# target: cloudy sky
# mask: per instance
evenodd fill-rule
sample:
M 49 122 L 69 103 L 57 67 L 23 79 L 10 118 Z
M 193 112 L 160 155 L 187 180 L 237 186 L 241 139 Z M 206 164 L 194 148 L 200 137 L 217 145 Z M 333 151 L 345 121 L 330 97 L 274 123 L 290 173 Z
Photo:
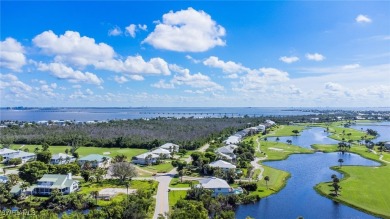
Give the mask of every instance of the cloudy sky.
M 0 106 L 217 106 L 296 106 L 311 107 L 348 106 L 390 106 L 390 1 L 332 1 L 328 2 L 302 1 L 193 2 L 187 1 L 153 2 L 123 1 L 115 2 L 101 1 L 97 2 L 83 1 L 39 2 L 1 1 Z

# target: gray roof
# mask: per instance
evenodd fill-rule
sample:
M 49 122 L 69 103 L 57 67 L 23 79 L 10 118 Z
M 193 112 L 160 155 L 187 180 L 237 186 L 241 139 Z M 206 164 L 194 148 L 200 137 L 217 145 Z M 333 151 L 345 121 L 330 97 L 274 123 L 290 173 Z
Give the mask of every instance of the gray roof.
M 2 148 L 1 150 L 0 148 L 0 156 L 2 154 L 6 154 L 18 152 L 15 150 L 14 150 L 6 148 Z
M 11 159 L 14 158 L 19 158 L 33 156 L 37 156 L 33 153 L 32 153 L 21 151 L 17 151 L 17 153 L 12 154 L 8 157 Z
M 217 160 L 219 161 L 215 161 L 209 164 L 212 167 L 227 168 L 229 169 L 236 168 L 236 166 L 228 162 L 221 160 Z
M 218 152 L 226 154 L 231 154 L 233 153 L 235 148 L 237 148 L 237 146 L 235 145 L 226 145 L 228 146 L 221 147 L 216 150 Z
M 152 151 L 151 152 L 151 153 L 156 154 L 166 154 L 170 155 L 170 151 L 163 148 L 158 148 Z
M 224 180 L 219 178 L 213 177 L 212 178 L 208 178 L 200 180 L 199 179 L 200 185 L 204 188 L 208 189 L 221 188 L 231 188 L 228 183 Z
M 172 143 L 166 143 L 162 145 L 161 144 L 160 148 L 169 149 L 171 147 L 175 147 L 173 146 L 177 147 L 178 150 L 179 147 L 180 146 Z
M 70 187 L 73 183 L 76 180 L 70 179 L 69 180 L 68 175 L 54 174 L 44 174 L 43 177 L 37 182 L 53 182 L 53 186 L 52 184 L 51 188 L 61 188 Z M 39 187 L 39 185 L 38 185 L 35 187 Z
M 86 156 L 79 159 L 79 161 L 102 161 L 103 159 L 103 157 L 105 157 L 109 159 L 112 159 L 108 156 L 105 156 L 97 154 L 90 154 Z
M 67 157 L 72 158 L 70 159 L 75 158 L 73 156 L 62 153 L 57 153 L 59 154 L 54 154 L 51 159 L 55 159 L 56 160 L 60 158 L 60 157 L 65 160 Z

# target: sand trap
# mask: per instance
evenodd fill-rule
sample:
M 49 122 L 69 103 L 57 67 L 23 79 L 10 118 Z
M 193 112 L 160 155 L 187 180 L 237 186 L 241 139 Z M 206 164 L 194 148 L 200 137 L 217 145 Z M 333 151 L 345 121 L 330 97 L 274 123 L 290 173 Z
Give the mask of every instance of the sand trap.
M 272 150 L 279 151 L 283 151 L 283 149 L 270 147 L 269 149 Z
M 111 152 L 103 152 L 103 155 L 107 155 L 111 154 Z

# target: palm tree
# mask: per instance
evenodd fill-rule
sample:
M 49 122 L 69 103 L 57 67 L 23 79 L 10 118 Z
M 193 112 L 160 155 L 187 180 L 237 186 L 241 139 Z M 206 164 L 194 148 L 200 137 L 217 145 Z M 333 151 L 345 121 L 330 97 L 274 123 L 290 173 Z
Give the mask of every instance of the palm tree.
M 338 192 L 340 188 L 339 184 L 336 182 L 335 182 L 331 185 L 334 187 L 335 195 L 336 197 L 338 194 Z
M 342 163 L 345 161 L 341 158 L 339 160 L 338 158 L 339 165 L 340 163 L 340 169 L 342 167 Z
M 292 139 L 291 141 L 290 139 L 286 141 L 290 146 L 292 143 Z
M 93 198 L 95 198 L 96 206 L 97 204 L 99 193 L 98 191 L 91 191 L 91 193 L 90 193 Z
M 22 194 L 26 195 L 24 194 L 26 193 L 24 193 L 30 185 L 31 184 L 27 182 L 23 182 L 20 186 L 20 188 L 22 192 Z
M 68 155 L 65 159 L 66 164 L 68 164 L 70 161 L 70 157 Z
M 58 163 L 61 164 L 63 164 L 61 163 L 65 160 L 64 159 L 61 155 L 58 160 Z
M 264 179 L 265 180 L 267 189 L 268 189 L 268 181 L 270 180 L 269 176 L 265 176 Z

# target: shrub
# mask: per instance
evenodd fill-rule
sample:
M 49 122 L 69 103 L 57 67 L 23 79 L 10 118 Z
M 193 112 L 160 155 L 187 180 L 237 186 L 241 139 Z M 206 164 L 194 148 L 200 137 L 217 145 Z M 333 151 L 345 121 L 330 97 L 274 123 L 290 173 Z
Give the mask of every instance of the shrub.
M 247 191 L 256 191 L 257 189 L 257 183 L 255 182 L 242 182 L 241 181 L 240 186 Z

